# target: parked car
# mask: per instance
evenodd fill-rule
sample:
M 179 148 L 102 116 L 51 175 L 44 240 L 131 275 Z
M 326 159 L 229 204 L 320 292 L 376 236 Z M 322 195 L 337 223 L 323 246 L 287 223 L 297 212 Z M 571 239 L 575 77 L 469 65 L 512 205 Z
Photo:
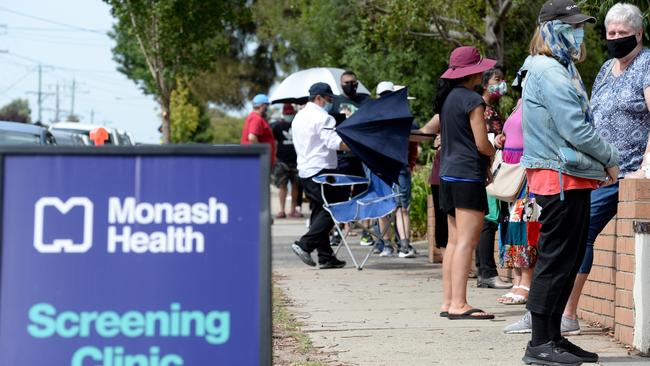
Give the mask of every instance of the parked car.
M 50 131 L 54 137 L 56 141 L 57 145 L 80 146 L 85 146 L 92 145 L 92 143 L 86 135 L 79 133 L 58 129 Z
M 4 121 L 0 121 L 0 145 L 52 145 L 56 144 L 55 137 L 45 128 L 33 124 Z
M 116 130 L 118 145 L 123 146 L 135 146 L 136 144 L 134 139 L 130 133 L 122 130 Z
M 101 127 L 108 132 L 108 139 L 104 143 L 104 145 L 116 145 L 120 146 L 125 145 L 132 145 L 126 141 L 118 132 L 118 130 L 110 127 L 88 124 L 73 122 L 58 122 L 52 124 L 49 128 L 51 132 L 64 131 L 81 134 L 85 136 L 89 139 L 91 145 L 95 145 L 90 136 L 91 131 Z

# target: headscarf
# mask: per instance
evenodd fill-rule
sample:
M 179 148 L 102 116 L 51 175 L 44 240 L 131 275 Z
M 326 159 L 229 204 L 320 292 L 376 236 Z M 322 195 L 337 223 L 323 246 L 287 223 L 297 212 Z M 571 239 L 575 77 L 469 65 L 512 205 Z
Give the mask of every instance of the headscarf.
M 579 73 L 573 61 L 579 59 L 581 50 L 575 39 L 573 26 L 558 20 L 554 20 L 543 23 L 540 28 L 542 38 L 551 50 L 553 55 L 562 65 L 566 67 L 572 80 L 574 86 L 578 92 L 582 108 L 586 116 L 586 122 L 593 124 L 593 116 L 590 109 L 588 95 L 586 89 Z

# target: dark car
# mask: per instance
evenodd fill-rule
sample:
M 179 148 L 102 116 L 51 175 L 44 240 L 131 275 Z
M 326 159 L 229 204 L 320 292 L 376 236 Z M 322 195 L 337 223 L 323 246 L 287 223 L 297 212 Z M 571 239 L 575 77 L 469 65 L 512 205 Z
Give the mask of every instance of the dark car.
M 0 145 L 53 145 L 57 143 L 53 135 L 45 128 L 32 124 L 12 122 L 4 121 L 0 121 Z

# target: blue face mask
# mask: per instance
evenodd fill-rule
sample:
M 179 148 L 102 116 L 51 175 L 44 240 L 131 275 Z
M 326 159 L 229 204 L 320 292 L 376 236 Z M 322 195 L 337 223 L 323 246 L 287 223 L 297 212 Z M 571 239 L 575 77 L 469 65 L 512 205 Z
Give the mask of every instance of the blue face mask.
M 333 104 L 331 102 L 327 102 L 329 103 L 326 103 L 323 107 L 324 110 L 329 113 L 330 112 L 331 112 Z
M 584 28 L 580 27 L 581 28 L 575 28 L 574 31 L 574 37 L 576 44 L 577 48 L 579 49 L 583 42 L 585 34 L 584 33 Z

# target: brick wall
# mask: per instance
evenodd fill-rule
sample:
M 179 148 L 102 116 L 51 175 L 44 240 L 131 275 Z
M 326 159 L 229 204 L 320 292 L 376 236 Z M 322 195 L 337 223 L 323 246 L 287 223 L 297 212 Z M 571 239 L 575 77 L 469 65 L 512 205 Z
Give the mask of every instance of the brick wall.
M 594 248 L 594 262 L 592 271 L 586 284 L 579 305 L 578 315 L 585 320 L 598 323 L 602 326 L 613 330 L 615 338 L 626 344 L 632 344 L 634 331 L 634 304 L 632 291 L 634 283 L 635 261 L 634 255 L 635 247 L 633 224 L 634 220 L 650 221 L 650 180 L 634 180 L 630 179 L 621 181 L 619 196 L 618 214 L 606 227 L 597 239 Z

